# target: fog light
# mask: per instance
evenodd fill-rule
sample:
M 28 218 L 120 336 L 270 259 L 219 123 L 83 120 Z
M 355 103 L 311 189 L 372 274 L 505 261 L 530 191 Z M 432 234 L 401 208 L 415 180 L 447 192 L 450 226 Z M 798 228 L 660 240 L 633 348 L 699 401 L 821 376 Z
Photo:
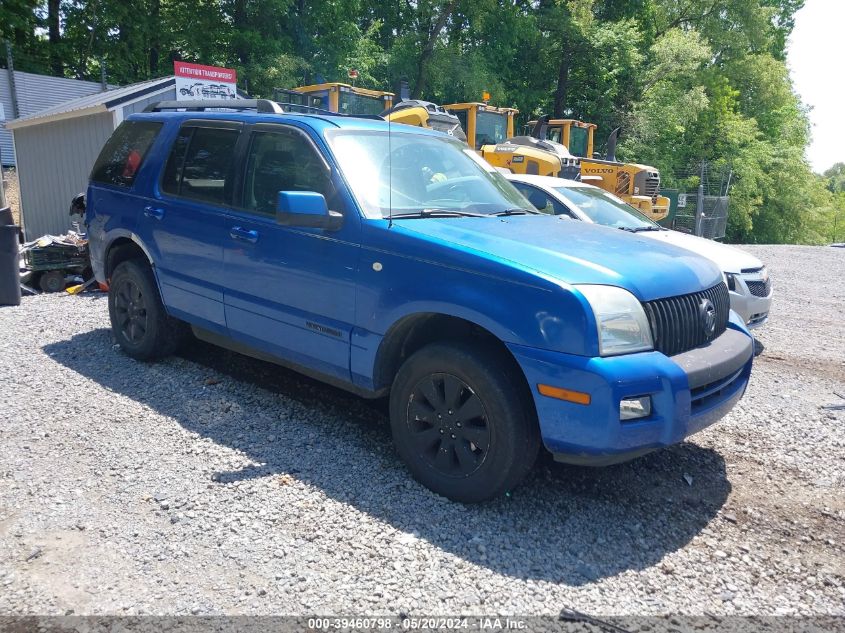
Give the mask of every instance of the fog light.
M 641 397 L 624 399 L 620 401 L 620 419 L 622 421 L 642 418 L 647 417 L 651 414 L 651 401 L 650 396 L 643 396 Z

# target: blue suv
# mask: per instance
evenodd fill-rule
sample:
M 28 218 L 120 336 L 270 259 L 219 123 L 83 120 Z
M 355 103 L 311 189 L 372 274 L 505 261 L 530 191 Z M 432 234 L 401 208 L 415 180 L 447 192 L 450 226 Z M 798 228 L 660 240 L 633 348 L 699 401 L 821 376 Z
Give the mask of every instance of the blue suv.
M 542 445 L 560 461 L 594 466 L 625 460 L 680 441 L 724 416 L 744 393 L 752 366 L 752 338 L 730 307 L 725 279 L 712 263 L 685 250 L 608 228 L 536 213 L 526 199 L 464 143 L 432 131 L 365 118 L 285 113 L 273 101 L 243 101 L 228 111 L 182 102 L 166 102 L 129 117 L 106 143 L 92 171 L 85 211 L 96 278 L 109 285 L 109 312 L 116 342 L 134 359 L 149 360 L 169 355 L 191 336 L 284 365 L 369 398 L 388 397 L 395 447 L 415 477 L 435 492 L 463 503 L 485 500 L 513 489 L 530 470 Z

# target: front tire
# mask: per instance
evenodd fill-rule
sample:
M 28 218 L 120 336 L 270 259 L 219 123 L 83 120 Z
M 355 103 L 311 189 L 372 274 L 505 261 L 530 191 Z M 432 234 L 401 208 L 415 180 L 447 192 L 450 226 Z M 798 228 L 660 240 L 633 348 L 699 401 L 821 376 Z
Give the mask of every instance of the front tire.
M 187 332 L 187 324 L 167 315 L 162 303 L 152 269 L 145 261 L 135 259 L 122 262 L 116 267 L 109 284 L 108 306 L 112 330 L 116 340 L 126 354 L 138 360 L 152 360 L 165 357 L 173 353 L 184 339 Z
M 459 343 L 434 343 L 416 352 L 402 366 L 395 379 L 390 395 L 390 416 L 394 442 L 398 452 L 416 479 L 436 493 L 453 500 L 466 503 L 478 502 L 497 497 L 516 487 L 531 469 L 536 459 L 540 443 L 539 430 L 529 397 L 511 365 L 495 352 L 475 349 Z

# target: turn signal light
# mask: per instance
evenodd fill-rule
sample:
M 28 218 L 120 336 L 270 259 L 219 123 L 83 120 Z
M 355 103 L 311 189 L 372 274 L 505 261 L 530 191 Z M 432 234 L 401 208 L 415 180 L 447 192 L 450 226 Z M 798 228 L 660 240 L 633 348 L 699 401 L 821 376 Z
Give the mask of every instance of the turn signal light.
M 537 387 L 540 394 L 546 396 L 583 405 L 589 405 L 591 401 L 591 394 L 566 389 L 538 383 Z

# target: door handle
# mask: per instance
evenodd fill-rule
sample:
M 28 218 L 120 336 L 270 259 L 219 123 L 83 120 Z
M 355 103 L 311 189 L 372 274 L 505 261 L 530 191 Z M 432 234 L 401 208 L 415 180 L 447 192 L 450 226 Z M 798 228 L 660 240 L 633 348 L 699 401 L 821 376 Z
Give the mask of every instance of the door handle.
M 256 230 L 248 230 L 236 225 L 230 231 L 230 236 L 234 239 L 254 243 L 258 242 L 259 234 Z
M 150 206 L 146 206 L 144 209 L 144 215 L 147 217 L 152 218 L 157 220 L 161 220 L 164 216 L 165 212 L 163 208 L 157 208 Z

